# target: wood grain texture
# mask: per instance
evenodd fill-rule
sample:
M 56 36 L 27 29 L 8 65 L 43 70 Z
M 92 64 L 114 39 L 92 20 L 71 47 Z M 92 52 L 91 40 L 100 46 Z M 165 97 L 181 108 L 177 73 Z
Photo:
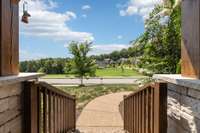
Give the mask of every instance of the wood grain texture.
M 35 132 L 42 133 L 65 133 L 69 130 L 74 130 L 76 127 L 76 101 L 75 97 L 68 94 L 58 89 L 43 82 L 26 82 L 24 92 L 26 101 L 25 102 L 25 132 L 30 133 L 37 133 Z
M 18 69 L 19 63 L 19 19 L 18 8 L 18 4 L 13 3 L 12 0 L 0 0 L 0 32 L 1 30 L 0 35 L 0 76 L 17 75 L 19 72 L 19 67 Z
M 23 131 L 23 127 L 21 123 L 23 122 L 23 119 L 21 115 L 19 116 L 18 116 L 14 119 L 10 121 L 1 127 L 0 128 L 0 133 L 22 133 Z
M 23 128 L 22 120 L 23 114 L 22 116 L 23 100 L 23 88 L 21 83 L 15 83 L 17 84 L 13 84 L 2 86 L 0 88 L 0 133 L 21 133 Z
M 144 87 L 139 89 L 135 92 L 129 95 L 124 98 L 124 129 L 130 133 L 167 133 L 167 84 L 165 83 L 157 83 L 153 84 L 147 85 Z
M 0 99 L 2 99 L 13 96 L 20 95 L 22 93 L 23 87 L 22 89 L 22 84 L 21 83 L 17 83 L 15 84 L 8 85 L 2 86 L 0 88 Z
M 181 50 L 182 60 L 182 75 L 196 78 L 200 79 L 200 0 L 184 0 L 182 3 L 182 46 Z

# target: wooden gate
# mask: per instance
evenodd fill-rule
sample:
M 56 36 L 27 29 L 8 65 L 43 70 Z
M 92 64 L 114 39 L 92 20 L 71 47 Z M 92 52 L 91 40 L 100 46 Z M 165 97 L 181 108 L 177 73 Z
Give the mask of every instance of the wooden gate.
M 37 83 L 33 82 L 27 82 L 26 81 L 24 90 L 25 94 L 25 102 L 24 106 L 25 114 L 24 119 L 25 117 L 25 133 L 66 133 L 70 130 L 74 130 L 76 126 L 76 102 L 75 97 L 68 94 L 46 83 L 42 82 Z
M 141 88 L 137 91 L 129 95 L 124 97 L 124 129 L 130 133 L 167 133 L 167 84 L 165 83 L 156 83 L 154 84 L 149 84 Z

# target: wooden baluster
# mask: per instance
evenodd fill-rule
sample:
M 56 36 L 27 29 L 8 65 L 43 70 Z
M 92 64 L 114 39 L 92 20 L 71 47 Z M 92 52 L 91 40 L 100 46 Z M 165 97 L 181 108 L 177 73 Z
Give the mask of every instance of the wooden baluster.
M 150 102 L 149 97 L 149 92 L 150 88 L 148 86 L 148 89 L 146 91 L 146 120 L 147 118 L 146 125 L 146 133 L 150 133 L 149 126 L 150 128 L 149 124 L 150 126 L 149 122 L 150 121 L 149 117 L 150 119 L 149 115 L 150 117 L 149 112 L 150 105 L 149 100 Z
M 55 133 L 55 122 L 56 124 L 55 119 L 55 95 L 53 91 L 52 93 L 52 101 L 53 99 L 52 104 L 52 115 L 53 113 L 52 118 L 52 132 Z
M 145 125 L 144 127 L 145 123 L 145 119 L 144 121 L 145 115 L 144 107 L 145 109 L 144 105 L 145 107 L 144 102 L 144 98 L 145 96 L 144 91 L 146 90 L 144 90 L 140 93 L 142 93 L 141 96 L 141 101 L 142 99 L 141 105 L 142 103 L 142 119 L 141 117 L 142 121 L 141 123 L 142 123 L 141 127 L 142 129 L 142 133 L 144 133 Z
M 48 89 L 44 88 L 44 91 L 43 95 L 44 93 L 43 97 L 43 101 L 44 107 L 43 105 L 44 109 L 43 114 L 44 120 L 43 118 L 44 128 L 43 133 L 47 133 L 47 90 Z
M 49 91 L 49 97 L 48 98 L 49 102 L 48 100 L 49 106 L 47 107 L 49 107 L 48 111 L 49 113 L 48 114 L 49 118 L 48 116 L 49 128 L 49 133 L 52 133 L 52 93 L 53 92 Z
M 124 129 L 127 129 L 127 124 L 126 117 L 127 115 L 126 110 L 127 112 L 126 101 L 125 96 L 122 98 L 124 99 L 123 102 L 124 106 L 123 104 L 124 108 Z
M 60 98 L 58 94 L 57 96 L 57 123 L 58 129 L 58 133 L 60 133 L 60 121 L 59 123 L 60 117 Z
M 165 83 L 157 83 L 155 84 L 154 95 L 154 102 L 155 100 L 154 109 L 154 133 L 167 133 L 167 84 Z
M 58 114 L 57 109 L 57 94 L 55 92 L 55 111 L 54 109 L 55 113 L 55 117 L 54 115 L 55 119 L 55 133 L 59 132 L 58 131 L 58 127 L 57 124 L 58 126 L 57 119 L 57 112 Z
M 67 117 L 66 124 L 67 122 L 66 127 L 67 131 L 69 128 L 69 120 L 68 109 L 69 105 L 68 102 L 68 98 L 66 98 L 66 119 Z
M 64 133 L 67 133 L 66 126 L 66 98 L 65 96 L 63 100 L 64 102 Z
M 63 122 L 62 119 L 63 121 L 62 108 L 62 96 L 60 96 L 60 132 L 63 133 Z
M 137 99 L 137 133 L 139 133 L 139 95 L 138 94 L 136 95 Z
M 133 108 L 134 106 L 133 111 L 134 111 L 133 114 L 134 114 L 133 117 L 133 123 L 134 121 L 133 128 L 133 133 L 137 132 L 136 131 L 136 99 L 135 101 L 136 97 L 134 95 L 133 97 Z
M 41 87 L 39 86 L 37 87 L 38 99 L 38 117 L 37 115 L 38 119 L 38 133 L 41 133 L 42 131 L 42 121 L 41 116 L 42 118 L 42 103 L 41 105 L 42 99 L 41 101 L 42 96 L 41 91 Z

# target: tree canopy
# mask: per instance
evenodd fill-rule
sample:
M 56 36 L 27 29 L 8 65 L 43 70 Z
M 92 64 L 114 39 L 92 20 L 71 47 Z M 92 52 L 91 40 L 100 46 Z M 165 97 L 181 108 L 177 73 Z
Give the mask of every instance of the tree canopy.
M 76 75 L 81 78 L 82 81 L 83 79 L 83 77 L 90 76 L 95 76 L 96 69 L 96 67 L 97 69 L 95 60 L 91 58 L 88 54 L 91 49 L 91 45 L 92 43 L 85 42 L 81 43 L 77 42 L 72 42 L 69 44 L 69 48 L 68 48 L 73 57 L 72 58 L 70 61 L 71 69 L 71 73 Z M 81 83 L 82 85 L 82 82 Z

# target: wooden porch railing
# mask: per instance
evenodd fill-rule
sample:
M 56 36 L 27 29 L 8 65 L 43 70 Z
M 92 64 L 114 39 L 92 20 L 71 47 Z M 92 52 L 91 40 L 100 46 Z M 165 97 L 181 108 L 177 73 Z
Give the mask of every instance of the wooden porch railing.
M 26 81 L 24 90 L 25 94 L 24 93 L 25 98 L 24 107 L 25 112 L 24 113 L 25 129 L 25 133 L 66 133 L 70 130 L 74 130 L 76 127 L 76 104 L 75 97 L 68 94 L 46 83 L 42 82 L 37 83 L 35 82 L 27 82 Z
M 141 88 L 137 91 L 129 95 L 124 97 L 124 129 L 130 133 L 167 133 L 167 84 L 165 83 L 157 83 L 153 84 L 150 84 L 145 86 Z

